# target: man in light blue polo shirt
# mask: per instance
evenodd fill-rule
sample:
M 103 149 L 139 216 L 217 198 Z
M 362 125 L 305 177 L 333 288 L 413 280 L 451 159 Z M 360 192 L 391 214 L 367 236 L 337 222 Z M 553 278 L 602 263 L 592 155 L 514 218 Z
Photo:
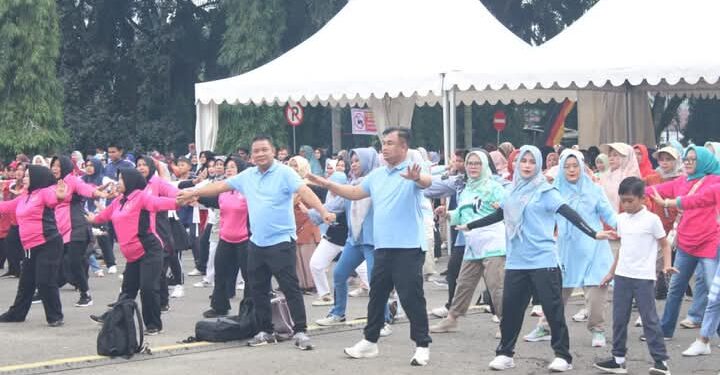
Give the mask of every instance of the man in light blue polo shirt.
M 236 190 L 243 194 L 247 200 L 251 235 L 248 247 L 248 263 L 250 295 L 255 305 L 257 321 L 260 331 L 247 345 L 258 346 L 277 342 L 273 329 L 270 297 L 271 287 L 271 277 L 275 277 L 287 301 L 294 322 L 295 344 L 299 349 L 308 350 L 313 347 L 306 333 L 306 317 L 303 296 L 300 290 L 296 269 L 296 226 L 293 211 L 293 195 L 297 193 L 306 205 L 318 211 L 326 221 L 330 221 L 331 216 L 314 193 L 306 186 L 295 171 L 275 160 L 275 149 L 270 138 L 265 136 L 258 136 L 253 140 L 251 149 L 253 160 L 256 165 L 229 179 L 211 184 L 199 189 L 185 190 L 178 193 L 178 202 L 183 203 L 192 202 L 201 196 L 208 197 L 216 196 L 223 192 Z
M 371 197 L 373 204 L 373 233 L 375 249 L 375 263 L 372 271 L 368 309 L 368 321 L 364 331 L 365 338 L 352 347 L 344 349 L 347 355 L 354 358 L 370 358 L 378 355 L 377 341 L 384 324 L 385 305 L 393 288 L 397 290 L 402 305 L 411 323 L 411 338 L 416 344 L 416 351 L 411 361 L 411 365 L 422 366 L 428 364 L 430 339 L 424 294 L 422 269 L 425 256 L 422 247 L 424 236 L 421 204 L 423 197 L 422 190 L 431 184 L 431 175 L 421 173 L 421 165 L 410 165 L 407 156 L 410 139 L 409 129 L 389 128 L 383 134 L 382 153 L 387 166 L 378 168 L 371 172 L 360 185 L 340 185 L 317 176 L 308 176 L 314 183 L 324 186 L 334 193 L 351 200 L 357 200 Z

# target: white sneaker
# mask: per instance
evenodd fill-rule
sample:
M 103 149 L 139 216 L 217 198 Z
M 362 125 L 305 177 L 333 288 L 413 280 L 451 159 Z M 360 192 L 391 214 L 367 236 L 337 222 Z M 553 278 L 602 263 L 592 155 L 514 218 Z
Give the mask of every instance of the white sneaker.
M 196 269 L 194 269 L 188 273 L 188 276 L 201 276 L 202 274 L 202 272 L 195 268 Z
M 543 307 L 539 305 L 535 305 L 532 309 L 530 315 L 534 317 L 543 317 L 544 315 L 542 308 Z
M 500 323 L 500 319 L 497 315 L 493 315 L 491 318 L 491 321 L 494 323 L 498 324 Z
M 105 276 L 105 275 L 102 269 L 99 270 L 94 272 L 94 274 L 96 277 L 100 277 L 101 278 Z
M 116 274 L 117 272 L 117 267 L 115 266 L 111 266 L 110 268 L 109 266 L 107 273 L 110 274 Z
M 417 347 L 414 355 L 411 360 L 411 366 L 424 366 L 428 364 L 429 360 L 430 353 L 428 347 Z
M 379 352 L 378 346 L 376 343 L 372 343 L 364 339 L 361 340 L 353 346 L 344 349 L 344 353 L 348 356 L 355 359 L 372 358 L 378 356 Z
M 321 326 L 330 326 L 341 325 L 345 324 L 346 320 L 346 318 L 330 314 L 326 317 L 318 320 L 316 320 L 316 325 L 317 324 Z
M 570 370 L 574 367 L 565 360 L 561 358 L 555 358 L 552 362 L 548 367 L 548 369 L 552 372 L 565 372 Z
M 496 370 L 500 371 L 513 368 L 515 367 L 515 364 L 513 358 L 502 355 L 498 355 L 489 364 L 489 369 Z
M 607 343 L 606 338 L 603 332 L 595 332 L 592 335 L 591 347 L 602 347 L 606 346 Z
M 441 318 L 445 318 L 447 317 L 449 312 L 447 308 L 444 306 L 442 307 L 436 308 L 431 310 L 431 314 L 437 317 Z
M 696 329 L 701 327 L 701 323 L 697 323 L 688 318 L 687 318 L 683 320 L 678 324 L 683 328 L 688 329 Z
M 334 305 L 334 301 L 333 297 L 329 294 L 318 298 L 318 299 L 311 303 L 312 306 L 317 306 L 315 307 L 322 306 L 330 306 Z
M 386 337 L 392 335 L 393 331 L 391 326 L 389 323 L 385 323 L 383 327 L 380 332 L 380 337 Z
M 537 325 L 535 329 L 525 336 L 524 335 L 524 340 L 528 342 L 532 342 L 549 341 L 551 340 L 551 336 L 550 332 L 546 330 L 541 326 Z
M 572 316 L 572 320 L 576 322 L 586 322 L 588 319 L 588 311 L 584 308 L 579 311 L 579 312 Z
M 707 355 L 711 354 L 711 347 L 709 343 L 704 343 L 699 340 L 695 340 L 688 349 L 681 353 L 684 356 L 692 357 L 694 356 Z
M 431 333 L 447 333 L 456 331 L 458 325 L 457 320 L 452 320 L 445 318 L 439 322 L 429 327 Z
M 488 314 L 492 313 L 492 309 L 491 309 L 490 305 L 484 304 L 479 306 L 479 310 L 483 313 L 488 313 Z
M 360 288 L 356 288 L 348 293 L 348 296 L 353 297 L 365 297 L 369 296 L 369 291 L 368 289 Z
M 641 317 L 638 317 L 634 324 L 636 328 L 637 327 L 642 327 L 643 325 Z
M 185 296 L 184 289 L 182 285 L 176 285 L 173 289 L 172 293 L 170 295 L 171 298 L 181 298 Z
M 214 284 L 205 280 L 203 280 L 192 285 L 197 288 L 201 288 L 212 287 L 213 285 Z

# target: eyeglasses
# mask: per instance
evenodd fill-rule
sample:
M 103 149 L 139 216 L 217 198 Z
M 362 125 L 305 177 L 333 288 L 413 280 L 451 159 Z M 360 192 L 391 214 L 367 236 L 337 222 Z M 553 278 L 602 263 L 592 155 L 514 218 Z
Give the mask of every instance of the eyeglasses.
M 685 158 L 684 160 L 683 158 L 683 163 L 688 164 L 696 164 L 697 160 L 696 158 Z
M 478 167 L 483 165 L 482 162 L 467 162 L 466 164 L 469 166 Z

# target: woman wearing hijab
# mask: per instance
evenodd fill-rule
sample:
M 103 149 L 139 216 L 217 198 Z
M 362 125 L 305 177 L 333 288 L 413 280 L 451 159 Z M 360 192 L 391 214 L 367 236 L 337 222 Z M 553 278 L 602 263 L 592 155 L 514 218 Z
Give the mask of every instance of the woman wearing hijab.
M 309 164 L 309 171 L 315 175 L 322 176 L 323 172 L 322 166 L 319 161 L 315 156 L 314 151 L 312 147 L 307 145 L 300 146 L 299 156 L 304 157 Z
M 514 180 L 513 179 L 515 167 L 519 153 L 519 149 L 514 149 L 509 155 L 507 159 L 508 159 L 508 174 L 507 179 L 510 181 Z
M 606 345 L 605 328 L 605 314 L 607 307 L 607 288 L 600 287 L 602 280 L 611 268 L 614 258 L 608 241 L 597 241 L 587 236 L 561 215 L 557 218 L 558 250 L 562 270 L 563 302 L 565 306 L 575 288 L 582 288 L 586 297 L 586 307 L 572 317 L 574 321 L 587 321 L 587 327 L 592 335 L 591 346 L 602 347 Z M 583 153 L 569 149 L 561 156 L 558 173 L 554 185 L 570 207 L 583 217 L 593 229 L 601 230 L 604 223 L 612 227 L 616 226 L 616 214 L 600 186 L 596 185 L 585 171 L 584 158 Z M 537 338 L 550 336 L 550 329 L 541 317 L 541 321 L 531 335 Z
M 618 189 L 621 181 L 628 177 L 641 177 L 640 171 L 638 166 L 637 159 L 631 146 L 624 143 L 611 143 L 606 145 L 608 158 L 608 164 L 609 168 L 608 172 L 601 176 L 599 182 L 613 207 L 616 211 L 620 212 L 620 201 L 618 193 Z
M 320 230 L 305 213 L 306 209 L 299 196 L 295 196 L 294 211 L 297 234 L 296 244 L 297 246 L 297 273 L 301 289 L 307 292 L 315 288 L 310 265 L 310 260 L 321 238 Z M 300 156 L 295 156 L 290 159 L 288 165 L 296 171 L 303 180 L 323 202 L 327 194 L 327 190 L 320 187 L 309 182 L 306 177 L 310 172 L 310 164 L 307 159 Z
M 106 197 L 105 193 L 97 190 L 97 186 L 85 183 L 81 178 L 73 174 L 74 164 L 67 156 L 56 156 L 51 161 L 51 170 L 56 180 L 63 180 L 66 190 L 66 199 L 58 204 L 55 210 L 56 222 L 64 244 L 64 256 L 59 275 L 59 286 L 63 286 L 68 281 L 79 289 L 80 295 L 75 307 L 84 307 L 91 306 L 93 302 L 89 292 L 89 288 L 87 276 L 87 261 L 85 256 L 90 237 L 90 228 L 85 218 L 84 202 L 87 198 Z
M 609 172 L 609 159 L 607 155 L 603 153 L 599 153 L 595 159 L 595 175 L 594 175 L 597 180 L 600 180 L 605 174 Z
M 3 215 L 8 217 L 10 225 L 7 236 L 5 239 L 7 260 L 8 262 L 8 271 L 0 277 L 1 278 L 10 277 L 19 278 L 21 270 L 21 263 L 24 256 L 24 251 L 21 241 L 15 212 L 10 212 Z M 24 177 L 29 164 L 26 162 L 22 162 L 17 165 L 15 172 L 14 181 L 9 181 L 8 190 L 8 196 L 6 201 L 12 200 L 25 191 L 27 187 L 24 183 Z
M 44 156 L 40 155 L 35 155 L 32 160 L 32 165 L 37 165 L 47 167 L 49 167 L 47 161 Z
M 457 326 L 457 319 L 466 313 L 478 283 L 483 278 L 493 301 L 496 316 L 502 317 L 502 302 L 506 247 L 505 242 L 505 225 L 500 222 L 489 226 L 475 229 L 464 234 L 466 244 L 462 264 L 455 289 L 454 297 L 446 318 L 429 328 L 432 333 L 441 333 L 453 331 Z M 487 155 L 480 151 L 472 151 L 466 156 L 465 165 L 467 180 L 458 200 L 458 209 L 448 212 L 451 226 L 465 224 L 481 218 L 495 211 L 494 206 L 501 203 L 506 193 L 503 185 L 494 178 Z
M 213 198 L 200 198 L 199 202 L 208 207 L 220 209 L 218 225 L 219 229 L 219 239 L 214 259 L 214 288 L 211 298 L 211 308 L 203 313 L 203 317 L 210 318 L 227 315 L 231 308 L 229 300 L 234 295 L 236 282 L 239 272 L 244 279 L 248 276 L 247 263 L 247 247 L 249 235 L 247 202 L 244 196 L 236 190 L 231 190 Z M 225 166 L 225 176 L 229 178 L 236 175 L 244 170 L 248 164 L 238 158 L 229 157 Z M 249 288 L 245 288 L 244 298 L 248 298 Z
M 665 338 L 673 338 L 684 293 L 687 289 L 690 278 L 698 267 L 702 272 L 699 276 L 707 285 L 711 285 L 718 262 L 718 247 L 720 243 L 720 228 L 718 224 L 716 207 L 710 206 L 685 211 L 682 215 L 677 227 L 674 267 L 679 270 L 679 274 L 674 275 L 671 279 L 661 324 Z M 669 201 L 681 196 L 701 195 L 713 189 L 712 185 L 720 182 L 720 163 L 710 151 L 704 147 L 691 145 L 685 151 L 683 158 L 686 176 L 681 176 L 671 181 L 652 186 L 646 188 L 646 196 L 660 196 L 657 202 L 666 208 L 670 208 Z M 701 295 L 697 289 L 693 299 L 700 299 L 703 303 L 707 303 L 707 294 Z
M 720 266 L 717 266 L 707 299 L 707 304 L 700 328 L 700 335 L 682 355 L 691 357 L 711 354 L 710 341 L 713 337 L 720 334 Z M 655 200 L 660 204 L 671 207 L 677 207 L 682 209 L 686 212 L 690 212 L 696 209 L 709 207 L 717 209 L 720 204 L 720 189 L 715 185 L 713 188 L 701 194 L 696 194 L 692 196 L 679 197 L 674 200 L 670 199 L 664 200 L 656 196 Z
M 425 238 L 423 249 L 425 253 L 425 262 L 423 266 L 423 275 L 426 281 L 433 275 L 437 273 L 435 269 L 434 244 L 434 214 L 431 200 L 424 196 L 421 201 L 421 205 Z M 421 152 L 415 149 L 410 149 L 407 156 L 411 164 L 421 165 L 422 173 L 430 174 L 430 162 L 425 160 L 422 156 Z
M 555 214 L 560 214 L 589 237 L 601 240 L 611 237 L 609 232 L 597 232 L 584 221 L 576 211 L 566 204 L 558 189 L 549 184 L 542 173 L 542 157 L 538 147 L 525 145 L 521 148 L 514 172 L 512 189 L 502 202 L 501 208 L 480 219 L 457 228 L 463 230 L 469 230 L 494 224 L 504 220 L 506 228 L 506 241 L 507 251 L 502 305 L 503 317 L 501 321 L 501 342 L 496 351 L 496 358 L 488 365 L 495 370 L 503 370 L 515 367 L 513 358 L 515 345 L 521 329 L 524 315 L 533 291 L 537 292 L 552 333 L 551 343 L 556 357 L 549 366 L 549 370 L 562 372 L 572 369 L 572 357 L 569 351 L 569 335 L 565 320 L 562 299 L 562 276 L 556 253 L 556 242 L 554 238 Z
M 115 181 L 106 176 L 104 172 L 105 168 L 102 162 L 99 158 L 92 158 L 85 164 L 85 174 L 81 179 L 86 183 L 99 187 L 103 186 L 112 191 L 111 185 L 115 185 Z M 108 270 L 116 267 L 115 258 L 111 241 L 109 237 L 108 228 L 104 226 L 100 226 L 100 235 L 96 235 L 97 246 L 102 250 L 103 260 Z M 100 207 L 104 208 L 106 203 L 103 197 L 98 200 L 86 200 L 86 212 L 93 213 L 98 213 Z
M 62 309 L 57 281 L 63 249 L 63 243 L 53 210 L 66 196 L 64 183 L 57 181 L 48 167 L 30 165 L 27 170 L 23 181 L 28 190 L 11 201 L 0 202 L 0 213 L 15 213 L 19 228 L 20 237 L 25 253 L 15 301 L 8 311 L 0 315 L 0 322 L 23 322 L 31 306 L 34 292 L 37 288 L 43 304 L 47 323 L 51 327 L 58 327 L 64 325 Z
M 507 160 L 511 160 L 510 156 L 512 152 L 516 150 L 512 143 L 508 142 L 502 142 L 498 147 L 498 149 L 503 155 Z
M 646 146 L 641 144 L 634 144 L 633 148 L 639 167 L 642 179 L 654 173 L 648 150 Z
M 495 166 L 497 170 L 497 174 L 504 178 L 508 178 L 510 174 L 508 170 L 508 161 L 501 152 L 497 151 L 493 151 L 489 153 Z
M 135 168 L 119 168 L 117 192 L 122 195 L 113 200 L 111 204 L 97 215 L 90 214 L 86 217 L 91 224 L 98 224 L 112 221 L 117 236 L 120 249 L 127 261 L 123 276 L 121 297 L 134 300 L 140 290 L 142 305 L 142 315 L 146 328 L 145 335 L 158 335 L 162 330 L 162 326 L 159 294 L 162 265 L 162 244 L 156 233 L 155 216 L 150 213 L 172 210 L 176 208 L 175 198 L 156 197 L 144 191 L 147 186 L 145 178 Z
M 371 198 L 366 198 L 358 201 L 344 200 L 344 207 L 349 231 L 345 246 L 333 271 L 334 293 L 334 305 L 327 316 L 316 321 L 317 325 L 328 326 L 343 324 L 346 320 L 346 312 L 348 292 L 348 280 L 352 272 L 365 261 L 367 265 L 367 276 L 371 277 L 374 264 L 373 217 L 373 210 Z M 375 149 L 370 147 L 353 149 L 350 153 L 351 168 L 349 185 L 360 185 L 365 177 L 373 170 L 379 166 L 379 155 Z M 387 323 L 381 332 L 381 336 L 387 336 L 391 330 Z

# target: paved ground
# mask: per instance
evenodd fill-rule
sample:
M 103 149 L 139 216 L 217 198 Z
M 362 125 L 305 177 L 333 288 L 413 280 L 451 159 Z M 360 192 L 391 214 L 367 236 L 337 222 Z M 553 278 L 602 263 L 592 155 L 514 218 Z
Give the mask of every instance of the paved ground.
M 0 325 L 0 372 L 11 371 L 25 373 L 65 371 L 80 374 L 130 373 L 179 374 L 200 371 L 216 374 L 259 373 L 328 374 L 363 374 L 389 370 L 395 373 L 455 373 L 466 371 L 485 373 L 497 342 L 493 337 L 499 326 L 492 323 L 488 314 L 473 313 L 462 321 L 463 332 L 433 335 L 434 342 L 431 347 L 431 366 L 421 369 L 409 367 L 409 362 L 413 349 L 409 339 L 409 327 L 405 322 L 395 325 L 393 336 L 381 341 L 381 354 L 377 359 L 357 361 L 344 358 L 342 350 L 362 337 L 359 325 L 330 330 L 313 330 L 312 335 L 317 349 L 311 352 L 301 352 L 288 343 L 262 348 L 246 348 L 241 343 L 181 345 L 179 341 L 193 334 L 194 324 L 207 307 L 210 290 L 191 287 L 199 278 L 186 278 L 186 297 L 172 301 L 172 312 L 163 315 L 165 332 L 149 339 L 155 354 L 136 356 L 131 362 L 123 359 L 108 360 L 95 357 L 95 342 L 99 327 L 88 319 L 89 314 L 103 312 L 105 304 L 113 300 L 118 293 L 120 282 L 116 276 L 90 279 L 96 304 L 88 308 L 73 308 L 78 293 L 66 288 L 61 291 L 66 325 L 61 328 L 47 328 L 41 305 L 34 305 L 26 323 Z M 711 356 L 692 359 L 682 358 L 680 354 L 692 341 L 697 331 L 678 330 L 676 338 L 667 344 L 672 357 L 671 366 L 674 374 L 716 374 L 720 369 L 719 349 Z M 593 359 L 608 355 L 609 348 L 595 349 L 590 347 L 590 335 L 582 324 L 570 323 L 571 346 L 575 361 L 575 374 L 595 374 L 591 367 Z M 516 358 L 518 369 L 508 374 L 544 374 L 552 355 L 549 343 L 519 343 Z M 646 373 L 650 360 L 645 346 L 637 338 L 641 331 L 631 327 L 629 365 L 632 373 Z M 0 279 L 0 305 L 4 310 L 11 302 L 16 289 L 16 279 Z M 439 306 L 446 297 L 446 292 L 427 282 L 428 308 Z M 367 298 L 350 298 L 349 318 L 364 318 Z M 324 316 L 327 307 L 310 307 L 311 298 L 307 296 L 306 305 L 311 321 Z M 578 310 L 581 302 L 575 297 L 566 315 L 570 316 Z M 536 319 L 527 317 L 524 332 L 531 330 Z M 186 260 L 186 269 L 190 269 L 190 261 Z M 237 307 L 238 300 L 232 300 L 233 306 Z

